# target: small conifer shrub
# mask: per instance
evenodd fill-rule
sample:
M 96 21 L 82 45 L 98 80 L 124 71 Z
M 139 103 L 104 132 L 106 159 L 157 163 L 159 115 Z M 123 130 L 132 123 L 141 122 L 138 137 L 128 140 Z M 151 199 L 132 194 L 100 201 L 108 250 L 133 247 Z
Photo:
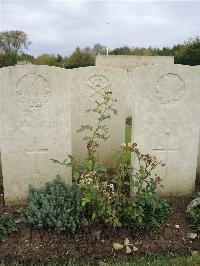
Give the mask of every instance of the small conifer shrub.
M 6 242 L 9 236 L 12 232 L 16 232 L 17 231 L 17 227 L 15 223 L 15 221 L 13 217 L 4 215 L 0 215 L 0 242 Z
M 61 180 L 59 176 L 56 179 L 51 182 L 46 183 L 44 187 L 37 189 L 30 186 L 29 189 L 28 206 L 23 212 L 24 221 L 29 224 L 36 228 L 55 228 L 59 232 L 68 231 L 74 233 L 78 227 L 82 223 L 83 217 L 81 203 L 81 196 L 79 188 L 75 183 L 70 187 L 67 186 L 64 181 Z

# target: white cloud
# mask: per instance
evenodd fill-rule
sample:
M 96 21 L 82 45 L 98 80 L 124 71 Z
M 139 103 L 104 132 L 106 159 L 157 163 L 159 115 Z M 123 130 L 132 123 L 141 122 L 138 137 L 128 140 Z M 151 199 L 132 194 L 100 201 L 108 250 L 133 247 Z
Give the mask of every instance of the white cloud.
M 1 21 L 1 30 L 6 30 L 17 29 L 25 31 L 32 42 L 29 52 L 36 55 L 44 52 L 53 53 L 69 54 L 78 46 L 85 47 L 83 46 L 92 45 L 98 42 L 108 44 L 110 48 L 118 47 L 125 44 L 131 46 L 166 46 L 173 45 L 200 34 L 200 18 L 199 14 L 200 6 L 200 2 L 196 1 L 187 1 L 163 2 L 162 0 L 153 2 L 147 1 L 79 1 L 57 0 L 37 0 L 33 1 L 29 0 L 24 1 L 20 0 L 2 0 Z

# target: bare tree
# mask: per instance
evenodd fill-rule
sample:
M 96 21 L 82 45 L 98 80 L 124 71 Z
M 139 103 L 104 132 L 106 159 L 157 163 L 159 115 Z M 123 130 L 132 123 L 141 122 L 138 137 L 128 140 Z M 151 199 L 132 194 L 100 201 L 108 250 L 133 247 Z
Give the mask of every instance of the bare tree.
M 0 51 L 3 52 L 12 52 L 19 53 L 24 51 L 24 49 L 28 49 L 28 47 L 31 43 L 28 39 L 28 37 L 26 33 L 22 31 L 16 30 L 15 31 L 11 30 L 12 31 L 1 31 L 0 34 Z

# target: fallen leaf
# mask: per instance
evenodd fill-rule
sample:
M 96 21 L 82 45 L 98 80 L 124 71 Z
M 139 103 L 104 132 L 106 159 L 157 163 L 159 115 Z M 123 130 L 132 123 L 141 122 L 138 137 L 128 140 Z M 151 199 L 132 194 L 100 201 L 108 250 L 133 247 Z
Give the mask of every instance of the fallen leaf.
M 119 250 L 123 248 L 125 246 L 123 245 L 118 243 L 115 243 L 114 242 L 113 247 L 115 250 Z
M 129 244 L 129 239 L 127 238 L 125 238 L 124 243 L 125 246 L 128 246 Z
M 186 237 L 190 239 L 195 239 L 197 237 L 197 233 L 188 233 L 187 232 Z
M 134 246 L 132 246 L 132 248 L 134 252 L 138 250 L 138 248 Z
M 131 248 L 128 246 L 126 246 L 126 252 L 127 254 L 131 253 Z

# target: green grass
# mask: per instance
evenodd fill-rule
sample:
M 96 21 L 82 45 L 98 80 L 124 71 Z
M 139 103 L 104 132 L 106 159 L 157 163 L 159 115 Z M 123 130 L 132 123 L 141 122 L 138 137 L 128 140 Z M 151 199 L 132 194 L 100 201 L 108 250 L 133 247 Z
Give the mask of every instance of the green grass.
M 159 257 L 154 259 L 150 258 L 145 258 L 134 260 L 136 261 L 128 262 L 124 261 L 120 262 L 113 262 L 115 261 L 110 262 L 106 262 L 100 261 L 94 265 L 104 266 L 156 266 L 199 266 L 200 264 L 200 256 L 196 257 L 174 256 L 176 257 L 165 256 L 163 257 Z M 22 263 L 11 264 L 9 265 L 22 266 L 28 265 L 33 266 L 76 266 L 80 265 L 85 266 L 91 266 L 95 263 L 89 263 L 85 262 L 77 264 L 71 261 L 72 262 L 65 262 L 67 263 L 56 261 L 52 262 L 44 263 L 31 263 L 25 264 L 27 263 Z M 4 264 L 0 262 L 0 266 L 4 266 L 6 264 Z
M 155 260 L 145 258 L 131 262 L 118 262 L 110 264 L 108 265 L 111 266 L 148 266 L 146 265 L 153 266 L 199 266 L 200 264 L 200 257 L 178 257 L 174 258 L 166 257 L 160 257 L 162 258 L 153 259 Z
M 127 143 L 131 142 L 131 137 L 132 125 L 126 124 L 125 131 L 125 143 Z M 131 163 L 131 152 L 127 150 L 126 149 L 125 155 L 126 161 L 129 163 Z

